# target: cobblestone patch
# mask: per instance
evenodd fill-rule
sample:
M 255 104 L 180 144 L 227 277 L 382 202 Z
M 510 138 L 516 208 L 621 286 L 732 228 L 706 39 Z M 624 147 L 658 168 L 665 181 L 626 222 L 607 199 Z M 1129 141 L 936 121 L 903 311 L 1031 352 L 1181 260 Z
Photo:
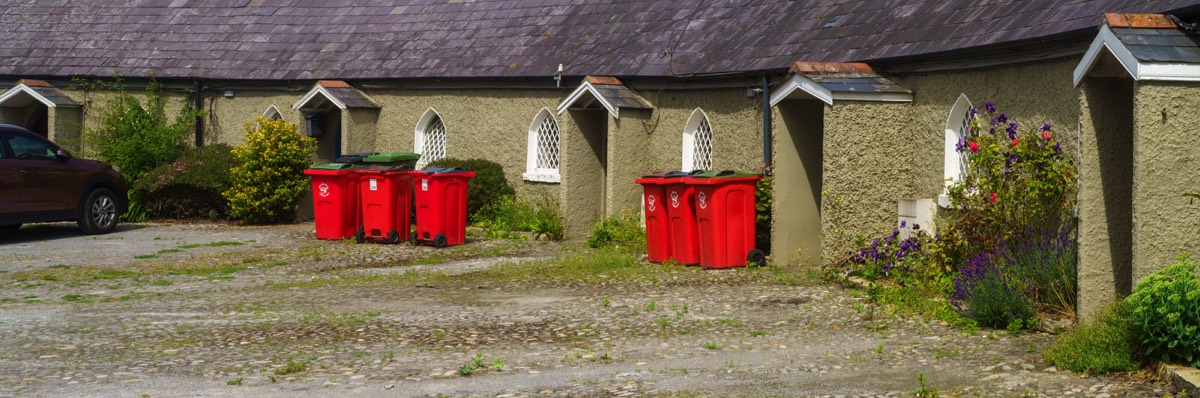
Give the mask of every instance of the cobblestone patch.
M 767 269 L 709 271 L 693 268 L 663 272 L 650 281 L 603 280 L 595 283 L 481 277 L 481 272 L 515 260 L 538 268 L 562 253 L 584 250 L 573 244 L 473 240 L 461 247 L 441 249 L 312 240 L 311 226 L 243 227 L 153 224 L 119 232 L 113 239 L 127 242 L 128 251 L 104 253 L 102 240 L 67 236 L 2 244 L 0 257 L 52 251 L 43 258 L 33 255 L 8 267 L 0 279 L 0 396 L 329 396 L 333 395 L 394 396 L 566 397 L 587 396 L 763 396 L 886 397 L 912 396 L 921 375 L 945 397 L 1160 397 L 1173 395 L 1173 388 L 1144 373 L 1096 377 L 1054 369 L 1039 354 L 1054 336 L 1039 333 L 1011 335 L 1002 331 L 963 332 L 935 322 L 881 316 L 858 292 L 818 283 L 783 283 Z M 240 241 L 242 245 L 198 246 L 161 254 L 161 250 L 222 241 Z M 135 253 L 155 253 L 159 257 L 137 259 Z M 9 251 L 10 244 L 21 245 L 20 254 Z M 441 277 L 419 278 L 434 271 Z

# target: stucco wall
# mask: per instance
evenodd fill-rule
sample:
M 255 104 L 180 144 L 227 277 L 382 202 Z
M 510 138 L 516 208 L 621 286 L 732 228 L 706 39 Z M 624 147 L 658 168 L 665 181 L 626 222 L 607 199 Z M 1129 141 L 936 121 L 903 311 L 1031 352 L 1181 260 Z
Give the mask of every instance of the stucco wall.
M 1182 196 L 1184 192 L 1200 192 L 1200 155 L 1197 151 L 1197 139 L 1200 135 L 1200 83 L 1172 83 L 1143 81 L 1136 84 L 1133 109 L 1134 130 L 1133 211 L 1133 279 L 1134 285 L 1146 276 L 1171 264 L 1178 253 L 1187 252 L 1200 255 L 1200 237 L 1196 233 L 1200 226 L 1200 201 Z
M 1131 235 L 1133 224 L 1132 206 L 1133 138 L 1134 133 L 1132 124 L 1133 84 L 1131 79 L 1090 78 L 1083 82 L 1080 92 L 1081 121 L 1079 222 L 1078 311 L 1083 319 L 1091 318 L 1097 309 L 1123 295 L 1129 294 L 1131 289 L 1132 249 Z
M 823 195 L 822 206 L 825 217 L 822 227 L 823 236 L 822 259 L 827 264 L 846 257 L 853 246 L 853 236 L 861 234 L 869 239 L 888 233 L 894 228 L 897 217 L 897 199 L 916 197 L 915 186 L 925 172 L 917 170 L 927 152 L 922 146 L 929 131 L 910 127 L 912 107 L 907 103 L 861 102 L 846 101 L 826 106 L 824 115 L 823 168 Z
M 245 140 L 245 131 L 247 123 L 253 122 L 254 118 L 262 116 L 271 106 L 275 106 L 285 121 L 298 125 L 298 131 L 304 131 L 303 115 L 291 108 L 292 104 L 301 98 L 304 93 L 291 93 L 279 91 L 264 91 L 236 90 L 233 98 L 225 98 L 221 93 L 205 92 L 204 106 L 211 112 L 205 122 L 205 143 L 222 143 L 234 146 L 243 144 Z

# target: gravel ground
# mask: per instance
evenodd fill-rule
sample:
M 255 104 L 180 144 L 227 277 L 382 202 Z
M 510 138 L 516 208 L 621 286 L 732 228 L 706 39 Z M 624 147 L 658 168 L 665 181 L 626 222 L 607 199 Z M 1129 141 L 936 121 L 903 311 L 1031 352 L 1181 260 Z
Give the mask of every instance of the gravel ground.
M 1056 370 L 1039 353 L 1054 337 L 1046 334 L 966 333 L 938 323 L 884 316 L 855 291 L 808 281 L 784 283 L 770 270 L 709 270 L 651 265 L 650 279 L 605 275 L 582 281 L 566 281 L 541 274 L 563 254 L 583 251 L 578 244 L 472 239 L 465 246 L 443 249 L 314 240 L 311 224 L 259 227 L 194 224 L 134 224 L 100 237 L 83 236 L 70 224 L 38 224 L 0 241 L 0 396 L 549 396 L 824 396 L 837 397 L 912 396 L 925 374 L 925 385 L 945 396 L 1164 397 L 1175 390 L 1145 373 L 1098 377 Z M 523 278 L 488 272 L 500 267 L 529 269 Z

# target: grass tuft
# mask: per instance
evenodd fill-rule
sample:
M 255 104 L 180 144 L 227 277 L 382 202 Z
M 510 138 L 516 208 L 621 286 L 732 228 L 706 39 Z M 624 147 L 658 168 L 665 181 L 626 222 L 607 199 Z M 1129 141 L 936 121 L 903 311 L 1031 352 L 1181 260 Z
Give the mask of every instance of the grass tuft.
M 1046 360 L 1060 368 L 1078 372 L 1088 372 L 1099 373 L 1132 371 L 1138 369 L 1140 364 L 1136 361 L 1135 334 L 1132 320 L 1127 309 L 1120 300 L 1101 309 L 1093 321 L 1078 325 L 1073 329 L 1061 335 L 1044 354 Z

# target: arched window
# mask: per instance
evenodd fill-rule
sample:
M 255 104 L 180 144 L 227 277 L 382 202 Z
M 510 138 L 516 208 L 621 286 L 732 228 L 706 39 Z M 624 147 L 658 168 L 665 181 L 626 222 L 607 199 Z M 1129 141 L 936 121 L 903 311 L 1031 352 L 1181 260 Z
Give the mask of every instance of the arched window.
M 946 188 L 961 180 L 962 176 L 966 171 L 965 158 L 960 150 L 960 142 L 968 134 L 973 117 L 972 106 L 966 95 L 961 93 L 950 112 L 945 126 L 944 139 L 944 176 Z M 939 205 L 948 206 L 948 201 L 945 196 L 945 188 L 939 198 Z
M 708 118 L 701 108 L 696 108 L 691 115 L 685 125 L 682 142 L 682 170 L 686 171 L 697 170 L 711 170 L 713 166 L 712 156 L 713 152 L 713 134 L 711 125 Z
M 421 156 L 416 164 L 417 168 L 423 168 L 431 162 L 438 160 L 446 156 L 446 129 L 441 117 L 434 109 L 430 108 L 425 113 L 418 122 L 415 130 L 414 141 L 414 152 L 421 154 Z
M 264 119 L 271 120 L 282 120 L 283 116 L 276 106 L 272 105 L 267 108 L 267 109 L 262 116 Z
M 560 182 L 559 170 L 560 160 L 559 156 L 560 140 L 560 133 L 558 125 L 551 112 L 544 107 L 535 117 L 529 128 L 528 135 L 527 160 L 527 168 L 524 176 L 525 180 L 544 182 Z

